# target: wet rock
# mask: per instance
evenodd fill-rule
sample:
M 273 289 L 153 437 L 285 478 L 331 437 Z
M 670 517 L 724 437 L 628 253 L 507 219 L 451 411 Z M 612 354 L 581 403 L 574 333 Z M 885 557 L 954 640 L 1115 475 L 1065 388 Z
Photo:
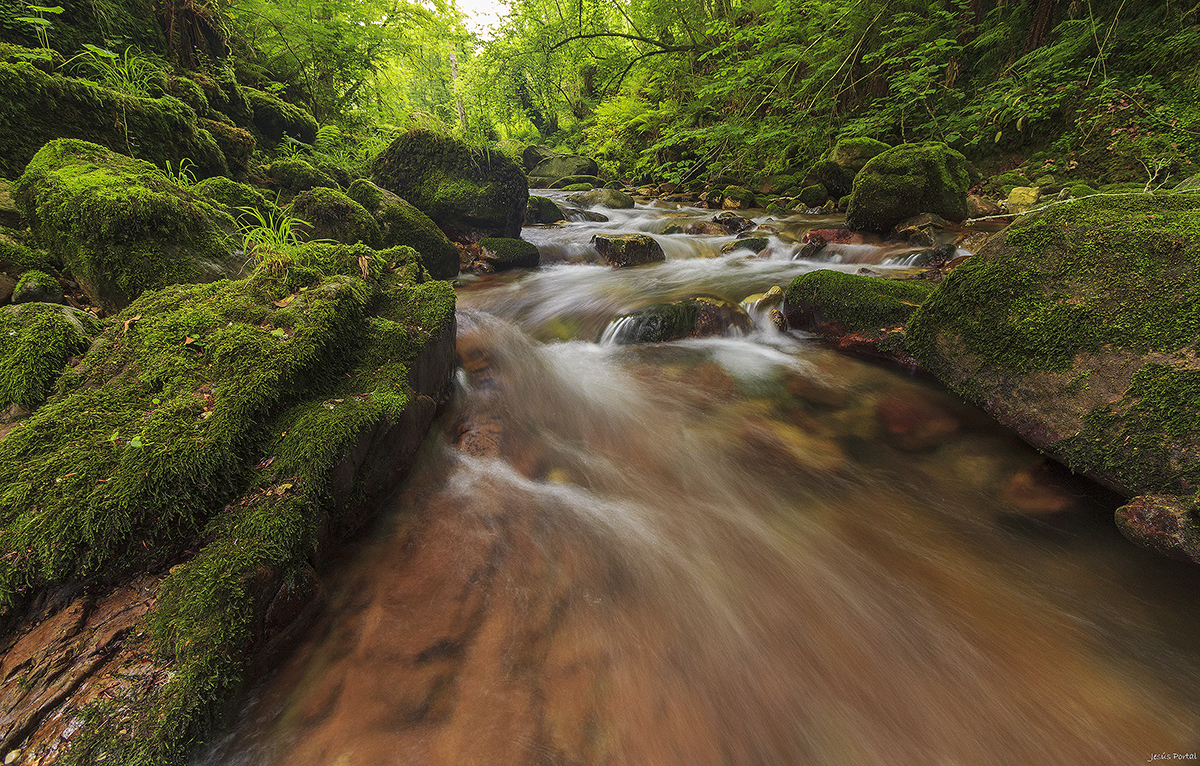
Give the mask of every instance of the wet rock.
M 17 281 L 6 274 L 0 273 L 0 307 L 9 303 L 17 283 Z
M 814 257 L 827 246 L 827 242 L 821 234 L 813 232 L 806 236 L 807 240 L 795 257 L 802 260 L 807 260 Z
M 546 197 L 538 195 L 530 195 L 527 204 L 524 221 L 525 225 L 540 225 L 557 223 L 566 219 L 562 209 L 552 200 Z
M 726 210 L 739 210 L 748 209 L 754 207 L 756 202 L 756 197 L 752 191 L 743 187 L 737 186 L 727 186 L 722 193 L 722 198 L 721 207 Z
M 808 242 L 816 241 L 818 237 L 830 243 L 847 244 L 862 244 L 865 240 L 864 235 L 860 232 L 852 231 L 846 228 L 831 228 L 827 229 L 815 229 L 810 231 L 804 236 L 803 241 Z
M 689 223 L 682 227 L 682 233 L 690 235 L 707 236 L 726 236 L 728 232 L 723 225 L 709 221 L 702 221 Z
M 858 169 L 853 170 L 831 159 L 824 159 L 816 162 L 810 167 L 801 183 L 802 190 L 799 196 L 810 207 L 822 204 L 827 197 L 839 198 L 848 195 L 851 191 L 854 174 Z M 810 197 L 805 194 L 814 184 L 821 189 L 820 198 L 816 200 L 816 193 Z
M 1133 542 L 1168 558 L 1200 565 L 1200 520 L 1197 516 L 1195 504 L 1173 495 L 1149 494 L 1136 497 L 1116 510 L 1115 517 L 1117 526 L 1124 536 Z
M 560 178 L 552 183 L 549 188 L 571 191 L 579 191 L 576 189 L 568 189 L 567 187 L 579 184 L 588 184 L 588 191 L 592 188 L 603 187 L 605 183 L 602 179 L 594 175 L 574 175 Z
M 961 221 L 967 216 L 966 193 L 969 185 L 965 156 L 941 143 L 931 142 L 919 144 L 906 144 L 884 151 L 866 163 L 855 179 L 852 196 L 846 214 L 846 227 L 855 230 L 862 229 L 885 232 L 901 221 L 921 213 L 932 213 L 951 221 Z
M 938 269 L 948 263 L 955 255 L 957 251 L 957 246 L 950 244 L 942 245 L 920 252 L 913 258 L 912 263 L 913 267 Z
M 1122 198 L 1118 205 L 1101 196 L 1074 200 L 1025 216 L 991 239 L 968 262 L 954 269 L 911 319 L 906 332 L 909 351 L 951 389 L 978 404 L 1040 451 L 1128 497 L 1150 494 L 1193 495 L 1200 486 L 1200 463 L 1194 458 L 1200 441 L 1200 399 L 1195 394 L 1200 365 L 1193 348 L 1200 328 L 1189 310 L 1200 275 L 1200 197 L 1176 196 Z
M 826 202 L 830 195 L 825 186 L 818 184 L 814 184 L 809 186 L 804 187 L 797 196 L 797 198 L 803 206 L 810 209 L 820 207 Z
M 774 308 L 770 310 L 769 317 L 773 327 L 780 332 L 786 332 L 788 329 L 787 319 L 781 310 Z
M 563 207 L 563 213 L 568 221 L 575 222 L 587 221 L 592 222 L 606 222 L 610 220 L 608 216 L 598 212 L 571 207 Z
M 754 222 L 750 219 L 738 215 L 730 211 L 726 211 L 716 215 L 711 219 L 712 223 L 716 224 L 722 227 L 725 233 L 732 234 L 737 234 L 748 230 L 754 227 Z
M 935 402 L 921 394 L 915 392 L 902 396 L 887 396 L 876 405 L 876 416 L 888 440 L 895 446 L 905 451 L 916 452 L 933 450 L 955 437 L 960 425 L 958 420 L 949 415 Z
M 741 250 L 748 250 L 755 254 L 763 254 L 763 251 L 767 249 L 769 242 L 768 238 L 764 237 L 747 237 L 724 244 L 721 249 L 721 253 L 726 254 Z
M 372 163 L 373 182 L 398 195 L 430 217 L 453 241 L 476 242 L 485 237 L 519 238 L 528 200 L 528 182 L 522 169 L 500 152 L 482 152 L 452 138 L 420 130 L 414 130 L 396 139 Z
M 587 208 L 599 206 L 614 209 L 630 209 L 634 207 L 633 198 L 621 191 L 612 189 L 602 188 L 589 191 L 571 193 L 566 200 L 572 204 Z
M 938 234 L 952 226 L 948 221 L 936 215 L 925 213 L 905 220 L 895 225 L 889 234 L 888 238 L 893 240 L 904 241 L 917 246 L 932 247 Z
M 614 319 L 604 333 L 603 340 L 620 344 L 655 343 L 725 334 L 731 330 L 746 332 L 753 326 L 748 317 L 740 307 L 722 299 L 708 296 L 698 296 L 673 303 L 655 304 Z
M 502 271 L 514 268 L 537 268 L 540 262 L 540 258 L 537 247 L 530 243 L 519 239 L 493 238 L 485 238 L 479 242 L 481 249 L 481 257 L 489 263 L 495 271 Z
M 263 170 L 263 174 L 274 182 L 283 190 L 290 194 L 294 194 L 319 187 L 337 189 L 341 188 L 335 179 L 306 161 L 298 158 L 285 158 L 274 161 Z
M 35 156 L 17 185 L 15 197 L 37 239 L 62 261 L 94 303 L 109 313 L 121 310 L 144 290 L 184 282 L 201 282 L 240 277 L 246 268 L 246 256 L 234 253 L 235 245 L 229 234 L 235 227 L 232 218 L 169 180 L 159 168 L 83 141 L 62 139 L 50 142 Z
M 592 246 L 596 248 L 602 261 L 612 266 L 619 267 L 634 266 L 665 261 L 665 255 L 657 241 L 645 234 L 617 234 L 615 235 L 594 235 L 591 240 Z

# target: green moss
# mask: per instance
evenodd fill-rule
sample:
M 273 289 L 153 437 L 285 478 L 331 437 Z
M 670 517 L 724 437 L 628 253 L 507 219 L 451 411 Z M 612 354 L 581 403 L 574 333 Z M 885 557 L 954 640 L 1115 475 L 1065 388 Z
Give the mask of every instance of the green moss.
M 99 324 L 91 315 L 65 306 L 37 303 L 6 307 L 0 311 L 0 410 L 14 403 L 33 410 L 47 398 L 69 357 L 83 353 L 99 331 Z
M 62 289 L 58 279 L 42 271 L 34 269 L 22 274 L 13 291 L 13 302 L 28 302 L 37 298 L 26 298 L 19 300 L 17 299 L 27 293 L 33 293 L 39 295 L 52 295 L 56 293 L 61 301 Z
M 240 221 L 247 222 L 254 220 L 248 213 L 238 211 L 237 208 L 249 207 L 264 213 L 274 207 L 255 187 L 221 176 L 217 176 L 199 182 L 191 187 L 192 193 L 224 209 Z
M 1097 190 L 1086 184 L 1074 184 L 1069 189 L 1069 195 L 1074 198 L 1078 198 L 1093 195 L 1098 193 Z
M 90 83 L 40 71 L 28 63 L 0 64 L 0 133 L 6 137 L 0 144 L 0 176 L 17 177 L 44 143 L 56 138 L 85 139 L 124 154 L 137 156 L 165 169 L 168 163 L 175 168 L 183 158 L 190 159 L 199 177 L 228 174 L 228 164 L 212 135 L 197 126 L 197 115 L 190 107 L 173 98 L 150 99 L 121 94 Z
M 0 271 L 4 271 L 15 277 L 27 269 L 36 269 L 49 272 L 56 271 L 50 256 L 43 251 L 30 248 L 22 241 L 26 238 L 20 232 L 0 227 Z
M 368 210 L 372 211 L 382 207 L 385 200 L 385 191 L 366 179 L 357 179 L 347 188 L 347 195 Z
M 403 198 L 427 215 L 452 237 L 475 241 L 485 236 L 519 237 L 528 195 L 527 179 L 521 168 L 503 154 L 473 149 L 451 138 L 417 130 L 396 139 L 372 164 L 374 182 Z
M 41 148 L 18 183 L 15 196 L 39 242 L 60 258 L 88 293 L 107 312 L 121 309 L 144 290 L 179 282 L 210 280 L 225 274 L 236 274 L 242 265 L 232 254 L 233 247 L 225 232 L 233 230 L 233 220 L 175 184 L 151 164 L 119 155 L 93 143 L 61 138 Z
M 801 202 L 808 208 L 819 207 L 824 204 L 829 195 L 825 186 L 819 184 L 803 187 L 798 196 Z
M 363 243 L 374 246 L 380 239 L 380 226 L 365 208 L 343 193 L 334 189 L 320 187 L 299 193 L 292 202 L 292 214 L 309 223 L 311 238 L 332 239 L 345 244 Z
M 253 116 L 253 125 L 266 146 L 273 147 L 287 136 L 306 144 L 312 144 L 316 137 L 318 125 L 314 117 L 306 111 L 269 94 L 250 88 L 241 88 L 241 93 L 247 107 Z
M 256 141 L 252 134 L 244 129 L 219 121 L 200 119 L 196 125 L 209 132 L 225 157 L 229 174 L 236 178 L 243 178 L 247 176 L 252 155 L 256 147 Z
M 580 184 L 588 184 L 590 189 L 604 186 L 605 182 L 600 178 L 594 175 L 573 175 L 560 178 L 549 186 L 550 188 L 557 189 L 561 189 L 571 191 L 566 187 Z
M 380 248 L 402 246 L 412 247 L 420 253 L 425 266 L 434 277 L 440 279 L 449 279 L 458 274 L 459 252 L 438 226 L 429 217 L 400 197 L 379 187 L 363 178 L 354 182 L 348 191 L 348 195 L 372 213 L 380 225 Z
M 828 158 L 837 164 L 849 170 L 852 175 L 860 170 L 869 160 L 891 148 L 888 144 L 874 139 L 862 137 L 839 140 L 828 154 Z
M 144 295 L 119 318 L 59 387 L 59 394 L 0 443 L 0 602 L 11 604 L 25 593 L 69 578 L 115 579 L 152 561 L 183 562 L 171 568 L 147 622 L 153 645 L 171 672 L 140 699 L 90 709 L 92 724 L 71 754 L 77 763 L 153 764 L 177 760 L 218 716 L 237 688 L 256 637 L 254 624 L 280 583 L 302 577 L 319 528 L 361 497 L 362 486 L 333 488 L 334 470 L 360 438 L 394 421 L 409 402 L 408 366 L 453 321 L 455 297 L 449 284 L 431 279 L 410 247 L 376 252 L 362 245 L 309 244 L 301 254 L 310 278 L 305 284 L 261 270 L 249 281 L 177 286 Z
M 1141 353 L 1182 348 L 1200 335 L 1200 281 L 1196 277 L 1196 263 L 1200 262 L 1200 194 L 1086 198 L 1059 205 L 1019 220 L 977 254 L 952 272 L 912 321 L 907 335 L 916 358 L 933 358 L 937 336 L 945 332 L 961 338 L 968 351 L 990 364 L 1018 373 L 1040 370 L 1059 371 L 1067 368 L 1076 354 L 1110 345 Z
M 899 281 L 848 274 L 840 271 L 819 270 L 799 275 L 789 285 L 784 294 L 784 310 L 792 326 L 835 335 L 850 333 L 878 333 L 883 329 L 905 324 L 919 305 L 929 297 L 934 285 L 923 281 Z
M 315 188 L 320 187 L 340 189 L 336 181 L 304 160 L 296 158 L 286 158 L 273 161 L 265 170 L 264 174 L 279 185 L 283 189 L 293 194 Z
M 490 261 L 497 270 L 502 270 L 519 267 L 536 268 L 539 264 L 540 258 L 537 247 L 530 243 L 519 239 L 497 238 L 484 238 L 479 243 L 484 252 L 484 257 Z
M 933 213 L 952 221 L 961 221 L 967 216 L 966 193 L 969 184 L 964 156 L 940 142 L 901 145 L 881 153 L 869 161 L 855 177 L 846 217 L 846 225 L 852 229 L 864 229 L 885 232 L 901 221 L 919 213 Z

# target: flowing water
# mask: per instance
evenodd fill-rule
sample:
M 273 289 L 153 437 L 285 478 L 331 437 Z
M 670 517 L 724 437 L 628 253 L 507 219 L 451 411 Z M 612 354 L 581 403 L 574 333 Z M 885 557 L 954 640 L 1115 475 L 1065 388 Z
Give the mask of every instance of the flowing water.
M 235 728 L 195 763 L 285 766 L 637 764 L 737 764 L 918 765 L 1131 764 L 1200 750 L 1200 631 L 1197 569 L 1153 557 L 1122 540 L 1110 521 L 1116 499 L 1064 472 L 937 386 L 900 368 L 837 354 L 800 332 L 778 333 L 761 314 L 752 333 L 643 346 L 598 343 L 611 319 L 647 304 L 707 293 L 738 301 L 814 268 L 847 268 L 905 257 L 870 243 L 828 247 L 821 263 L 793 260 L 802 228 L 829 225 L 822 218 L 786 221 L 764 257 L 719 253 L 727 238 L 659 234 L 669 223 L 712 215 L 705 211 L 642 207 L 610 213 L 612 221 L 524 231 L 543 253 L 543 269 L 468 281 L 459 290 L 459 375 L 457 396 L 426 441 L 412 478 L 390 501 L 378 526 L 334 571 L 323 612 L 288 662 L 249 696 Z M 667 263 L 630 270 L 598 266 L 587 239 L 603 230 L 652 232 L 667 252 Z

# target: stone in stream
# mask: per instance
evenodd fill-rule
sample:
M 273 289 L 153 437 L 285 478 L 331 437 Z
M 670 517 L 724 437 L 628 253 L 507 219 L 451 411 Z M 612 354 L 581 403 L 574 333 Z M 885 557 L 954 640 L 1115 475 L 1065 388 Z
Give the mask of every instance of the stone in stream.
M 716 215 L 711 219 L 712 223 L 719 225 L 724 229 L 724 233 L 731 234 L 738 234 L 754 227 L 754 222 L 750 219 L 738 215 L 730 211 L 726 211 Z
M 525 225 L 539 225 L 552 224 L 565 220 L 564 212 L 554 201 L 546 197 L 538 195 L 530 195 L 527 203 L 524 221 Z
M 1148 494 L 1137 496 L 1116 511 L 1115 517 L 1118 528 L 1126 538 L 1168 558 L 1200 565 L 1200 519 L 1196 512 L 1196 504 L 1172 495 Z
M 615 267 L 634 266 L 666 261 L 665 255 L 657 241 L 645 234 L 615 234 L 613 235 L 595 235 L 589 240 L 599 253 L 602 262 Z
M 564 207 L 562 210 L 566 220 L 573 222 L 606 222 L 610 220 L 609 217 L 599 212 L 572 207 Z
M 732 329 L 741 332 L 749 332 L 752 324 L 747 314 L 738 306 L 719 298 L 708 296 L 698 296 L 671 303 L 654 304 L 614 319 L 604 333 L 604 338 L 618 344 L 658 343 L 688 338 L 697 338 L 723 334 Z
M 887 232 L 898 223 L 919 213 L 932 213 L 951 221 L 960 222 L 967 216 L 966 195 L 969 184 L 965 156 L 942 143 L 930 142 L 917 144 L 904 144 L 880 153 L 866 163 L 855 178 L 852 195 L 846 214 L 846 226 L 853 230 L 865 229 L 880 232 Z
M 786 288 L 783 310 L 791 327 L 833 338 L 851 334 L 877 334 L 886 329 L 904 325 L 915 310 L 929 295 L 934 286 L 923 282 L 903 281 L 854 275 L 832 270 L 818 270 L 798 275 Z
M 953 270 L 910 320 L 906 333 L 908 350 L 951 389 L 976 403 L 1043 452 L 1128 497 L 1169 494 L 1191 499 L 1200 487 L 1200 362 L 1194 350 L 1200 327 L 1200 193 L 1076 199 L 1026 216 L 992 238 L 973 256 Z M 1193 528 L 1181 523 L 1177 534 L 1189 535 Z
M 769 255 L 769 252 L 765 254 L 763 252 L 769 246 L 769 239 L 766 237 L 745 237 L 725 244 L 721 249 L 721 254 L 728 254 L 740 250 L 748 250 L 757 255 Z
M 911 452 L 920 452 L 934 449 L 953 438 L 959 430 L 960 423 L 930 398 L 911 391 L 902 396 L 887 396 L 876 405 L 876 416 L 888 441 L 900 449 Z
M 481 258 L 489 263 L 495 271 L 502 271 L 515 268 L 537 268 L 540 262 L 539 253 L 537 247 L 530 243 L 519 239 L 497 238 L 486 238 L 479 241 L 481 249 Z
M 633 198 L 623 192 L 613 189 L 601 188 L 588 191 L 575 192 L 567 196 L 567 202 L 585 208 L 600 206 L 615 209 L 631 209 L 635 206 Z

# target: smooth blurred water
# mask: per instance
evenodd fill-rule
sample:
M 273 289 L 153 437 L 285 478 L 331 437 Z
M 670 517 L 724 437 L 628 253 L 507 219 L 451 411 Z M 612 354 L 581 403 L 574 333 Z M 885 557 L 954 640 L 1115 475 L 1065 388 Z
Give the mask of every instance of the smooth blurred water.
M 612 222 L 526 230 L 524 236 L 563 261 L 532 272 L 470 280 L 459 289 L 461 369 L 455 401 L 427 441 L 414 476 L 389 503 L 377 528 L 333 573 L 326 608 L 291 659 L 247 699 L 236 726 L 197 757 L 195 763 L 342 766 L 385 764 L 829 764 L 996 765 L 1142 763 L 1156 753 L 1192 753 L 1200 741 L 1200 632 L 1196 613 L 1197 571 L 1138 550 L 1116 534 L 1111 517 L 1116 498 L 1055 468 L 979 412 L 912 372 L 837 354 L 799 332 L 779 333 L 761 318 L 751 333 L 637 347 L 597 343 L 612 318 L 649 304 L 703 293 L 738 301 L 814 268 L 855 266 L 790 260 L 799 244 L 775 238 L 767 258 L 712 256 L 728 238 L 662 237 L 668 262 L 625 271 L 597 265 L 587 242 L 596 230 L 657 232 L 681 212 L 696 221 L 712 212 L 654 208 L 612 213 Z M 879 265 L 895 252 L 867 244 L 853 258 Z M 782 223 L 793 233 L 807 225 L 799 219 Z

